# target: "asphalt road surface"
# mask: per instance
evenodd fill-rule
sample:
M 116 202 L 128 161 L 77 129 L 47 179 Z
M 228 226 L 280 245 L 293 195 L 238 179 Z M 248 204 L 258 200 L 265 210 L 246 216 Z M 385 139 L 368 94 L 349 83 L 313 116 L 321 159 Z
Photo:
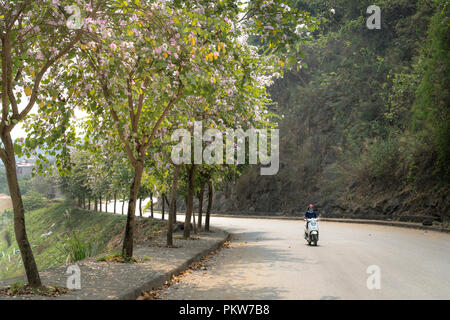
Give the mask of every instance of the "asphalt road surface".
M 174 284 L 161 292 L 161 298 L 166 299 L 359 299 L 450 299 L 450 234 L 385 226 L 324 222 L 320 222 L 320 239 L 317 247 L 308 246 L 303 238 L 303 221 L 298 221 L 212 217 L 211 226 L 223 228 L 235 236 L 229 248 L 223 249 L 206 263 L 206 270 L 198 270 L 185 275 L 180 282 Z

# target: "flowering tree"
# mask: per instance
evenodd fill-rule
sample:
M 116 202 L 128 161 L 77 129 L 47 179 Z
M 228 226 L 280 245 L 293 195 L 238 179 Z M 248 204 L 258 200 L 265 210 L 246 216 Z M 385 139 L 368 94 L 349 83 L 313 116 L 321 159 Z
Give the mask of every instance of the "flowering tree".
M 1 86 L 1 101 L 2 107 L 0 123 L 0 136 L 2 143 L 0 150 L 0 157 L 5 165 L 8 183 L 14 210 L 14 224 L 15 234 L 20 250 L 29 285 L 33 287 L 40 287 L 41 283 L 38 271 L 26 233 L 23 204 L 19 187 L 17 182 L 15 154 L 21 154 L 22 146 L 19 142 L 14 144 L 11 137 L 11 131 L 18 125 L 24 121 L 36 104 L 43 108 L 47 108 L 45 112 L 53 114 L 56 120 L 64 121 L 61 111 L 64 107 L 64 95 L 62 91 L 58 91 L 60 84 L 57 77 L 61 59 L 71 53 L 74 46 L 86 34 L 88 23 L 82 26 L 68 23 L 72 19 L 71 10 L 65 8 L 69 1 L 47 0 L 1 0 L 0 5 L 1 72 L 2 79 Z M 99 0 L 83 8 L 81 14 L 90 19 L 94 19 L 104 2 Z M 55 142 L 62 133 L 65 126 L 61 125 L 57 130 L 50 130 L 53 136 L 47 142 Z M 43 141 L 33 140 L 36 144 Z

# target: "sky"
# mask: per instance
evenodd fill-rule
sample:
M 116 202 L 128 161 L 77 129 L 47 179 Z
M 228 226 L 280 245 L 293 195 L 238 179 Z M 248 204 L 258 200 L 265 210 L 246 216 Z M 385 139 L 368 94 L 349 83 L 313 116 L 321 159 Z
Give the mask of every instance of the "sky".
M 21 138 L 21 137 L 26 138 L 26 133 L 23 127 L 23 123 L 19 123 L 19 124 L 15 126 L 13 130 L 11 132 L 12 139 Z M 78 119 L 83 118 L 87 116 L 87 113 L 81 110 L 77 109 L 75 109 L 75 115 L 74 119 Z M 19 106 L 19 111 L 24 109 L 28 101 L 23 101 Z M 35 105 L 32 109 L 29 114 L 31 114 L 36 113 L 38 109 L 38 105 L 36 103 Z

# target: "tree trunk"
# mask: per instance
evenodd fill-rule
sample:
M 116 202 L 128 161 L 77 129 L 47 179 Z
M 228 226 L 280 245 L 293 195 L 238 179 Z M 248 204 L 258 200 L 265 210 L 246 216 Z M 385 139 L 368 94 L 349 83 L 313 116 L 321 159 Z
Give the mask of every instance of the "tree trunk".
M 177 189 L 178 179 L 179 175 L 180 165 L 176 165 L 174 170 L 174 174 L 171 193 L 171 200 L 169 210 L 168 226 L 167 235 L 167 246 L 173 246 L 173 226 L 176 222 L 175 218 L 176 218 L 175 214 L 176 210 L 176 201 Z
M 150 198 L 151 212 L 151 216 L 152 220 L 154 218 L 154 214 L 152 213 L 154 213 L 153 206 L 153 193 L 150 193 Z
M 88 210 L 91 210 L 91 199 L 89 196 L 88 201 Z
M 142 217 L 142 197 L 140 197 L 139 200 L 139 205 L 140 217 Z
M 124 215 L 124 210 L 125 200 L 125 198 L 126 200 L 125 195 L 122 200 L 122 213 L 121 211 L 122 215 Z
M 115 191 L 114 194 L 114 214 L 116 214 L 116 207 L 117 195 L 117 191 Z
M 192 214 L 192 219 L 193 231 L 196 235 L 198 233 L 197 231 L 197 227 L 195 217 L 195 213 L 193 209 Z
M 203 205 L 203 200 L 205 185 L 205 183 L 202 183 L 200 191 L 198 196 L 199 204 L 198 222 L 198 228 L 200 231 L 202 227 L 202 223 Z
M 209 231 L 210 221 L 210 216 L 212 207 L 214 191 L 213 186 L 212 180 L 209 180 L 208 183 L 208 197 L 207 210 L 205 220 L 205 231 Z
M 170 207 L 170 203 L 168 199 L 166 194 L 164 194 L 164 200 L 165 200 L 168 207 Z
M 135 214 L 137 201 L 137 197 L 140 186 L 143 173 L 143 160 L 138 160 L 135 167 L 135 171 L 133 180 L 132 184 L 130 188 L 130 195 L 127 216 L 127 221 L 124 238 L 122 252 L 122 256 L 125 258 L 131 258 L 133 255 L 133 242 L 135 223 Z
M 162 220 L 164 220 L 165 212 L 165 207 L 164 194 L 162 194 Z
M 193 164 L 189 167 L 188 172 L 188 193 L 186 207 L 185 219 L 185 223 L 183 237 L 184 239 L 188 239 L 190 236 L 190 227 L 191 217 L 193 209 L 194 186 L 194 177 L 195 165 Z
M 95 201 L 95 211 L 98 211 L 98 200 L 96 196 Z
M 167 214 L 170 214 L 170 203 L 168 199 L 166 194 L 163 194 L 163 198 L 164 196 L 163 201 L 167 202 L 166 203 L 168 208 L 169 208 L 169 213 Z
M 4 147 L 4 152 L 1 157 L 5 166 L 8 185 L 13 206 L 14 214 L 14 230 L 17 243 L 19 247 L 29 286 L 36 288 L 42 287 L 42 285 L 38 270 L 26 232 L 25 219 L 25 214 L 20 190 L 17 177 L 15 157 L 13 143 L 9 132 L 3 132 L 1 137 Z
M 100 195 L 99 200 L 99 212 L 102 212 L 102 198 Z
M 177 221 L 177 200 L 175 197 L 174 202 L 174 223 L 178 222 Z

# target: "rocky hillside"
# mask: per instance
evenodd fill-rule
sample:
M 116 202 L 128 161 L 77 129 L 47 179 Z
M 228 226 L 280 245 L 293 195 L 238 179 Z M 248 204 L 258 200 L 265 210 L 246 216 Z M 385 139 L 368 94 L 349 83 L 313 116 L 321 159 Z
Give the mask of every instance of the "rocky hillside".
M 298 6 L 317 14 L 323 14 L 328 20 L 315 35 L 315 40 L 305 46 L 305 56 L 301 70 L 288 73 L 269 89 L 276 104 L 275 111 L 283 117 L 280 123 L 280 172 L 274 176 L 260 176 L 258 168 L 250 168 L 235 181 L 228 182 L 216 195 L 215 209 L 219 211 L 288 214 L 294 214 L 304 210 L 308 203 L 316 203 L 323 215 L 412 220 L 421 221 L 427 217 L 439 220 L 448 219 L 450 210 L 449 187 L 450 176 L 449 47 L 449 1 L 399 0 L 369 1 L 351 0 L 334 1 L 332 8 L 322 0 L 298 1 Z M 367 17 L 366 10 L 371 3 L 380 6 L 382 13 L 382 30 L 367 30 L 365 22 Z

